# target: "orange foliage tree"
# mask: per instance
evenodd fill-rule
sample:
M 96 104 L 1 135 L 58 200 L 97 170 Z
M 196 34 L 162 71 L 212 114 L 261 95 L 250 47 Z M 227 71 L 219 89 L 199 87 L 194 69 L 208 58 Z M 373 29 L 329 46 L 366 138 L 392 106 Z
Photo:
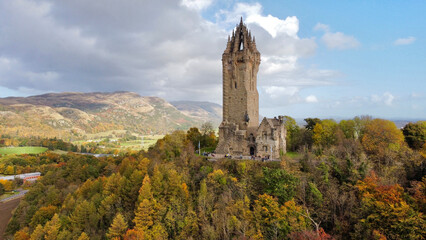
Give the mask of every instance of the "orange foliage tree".
M 390 239 L 422 239 L 422 236 L 426 236 L 426 224 L 425 217 L 407 202 L 403 188 L 398 184 L 387 186 L 378 185 L 379 179 L 374 173 L 372 175 L 359 182 L 356 186 L 359 192 L 361 200 L 361 218 L 356 226 L 358 234 L 363 237 L 385 236 Z

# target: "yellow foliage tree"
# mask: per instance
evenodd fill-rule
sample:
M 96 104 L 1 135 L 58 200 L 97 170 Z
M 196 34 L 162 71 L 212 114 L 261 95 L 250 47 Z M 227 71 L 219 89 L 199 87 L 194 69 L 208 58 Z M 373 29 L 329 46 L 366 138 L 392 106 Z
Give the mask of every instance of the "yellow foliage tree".
M 55 214 L 50 221 L 48 221 L 44 227 L 45 239 L 46 240 L 53 240 L 57 239 L 61 225 L 60 220 L 58 214 Z
M 155 215 L 154 205 L 151 201 L 147 199 L 143 199 L 140 204 L 136 212 L 134 220 L 136 230 L 140 230 L 145 231 L 149 228 L 153 226 L 154 222 L 154 213 Z
M 118 213 L 114 219 L 109 229 L 108 230 L 107 237 L 112 239 L 116 238 L 120 239 L 126 232 L 128 227 L 127 223 L 121 213 Z
M 5 191 L 9 191 L 13 190 L 13 183 L 12 181 L 4 180 L 0 180 L 0 184 L 2 184 L 5 190 Z
M 401 147 L 404 143 L 404 137 L 402 131 L 400 131 L 392 121 L 380 119 L 374 119 L 366 124 L 365 128 L 365 132 L 362 139 L 362 144 L 366 152 L 372 156 L 381 159 L 385 158 L 386 154 L 390 152 L 395 152 L 399 151 Z
M 333 120 L 327 119 L 325 119 L 315 125 L 313 129 L 313 135 L 312 137 L 316 145 L 319 145 L 324 147 L 332 145 L 336 142 L 336 138 L 335 133 L 337 127 L 337 123 Z
M 24 228 L 15 233 L 13 239 L 18 240 L 30 240 L 30 236 L 28 227 Z
M 33 240 L 43 240 L 44 238 L 44 231 L 42 225 L 39 224 L 35 229 L 31 235 L 30 239 Z
M 8 175 L 12 175 L 15 174 L 15 170 L 14 166 L 10 165 L 8 166 L 7 166 L 4 173 Z
M 83 231 L 78 239 L 79 240 L 90 240 L 90 239 L 86 233 L 84 232 Z

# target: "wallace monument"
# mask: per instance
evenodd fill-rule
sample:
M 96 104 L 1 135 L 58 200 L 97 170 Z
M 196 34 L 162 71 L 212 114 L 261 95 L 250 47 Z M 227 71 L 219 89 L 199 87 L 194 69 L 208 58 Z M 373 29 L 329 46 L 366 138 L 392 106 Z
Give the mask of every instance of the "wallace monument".
M 228 40 L 226 48 L 222 56 L 223 74 L 223 120 L 219 127 L 219 142 L 215 153 L 222 154 L 227 154 L 241 156 L 258 156 L 264 158 L 278 159 L 282 153 L 286 153 L 286 131 L 283 121 L 283 117 L 273 118 L 264 118 L 259 126 L 259 96 L 257 88 L 257 75 L 261 59 L 259 51 L 257 50 L 254 36 L 252 37 L 242 19 L 230 38 L 228 35 Z

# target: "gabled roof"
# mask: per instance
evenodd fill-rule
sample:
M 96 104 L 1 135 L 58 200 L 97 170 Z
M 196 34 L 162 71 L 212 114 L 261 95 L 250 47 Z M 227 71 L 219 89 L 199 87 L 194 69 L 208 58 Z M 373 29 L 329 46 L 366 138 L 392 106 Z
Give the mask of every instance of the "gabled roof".
M 265 116 L 259 126 L 259 129 L 262 124 L 268 124 L 271 128 L 275 128 L 281 126 L 282 123 L 281 123 L 279 119 L 275 118 L 267 118 Z

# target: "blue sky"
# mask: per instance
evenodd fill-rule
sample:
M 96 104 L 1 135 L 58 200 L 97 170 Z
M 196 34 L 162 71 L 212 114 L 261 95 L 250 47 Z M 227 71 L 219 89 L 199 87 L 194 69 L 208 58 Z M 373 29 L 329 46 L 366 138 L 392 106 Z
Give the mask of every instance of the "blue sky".
M 303 96 L 315 95 L 318 99 L 318 103 L 299 103 L 279 108 L 285 111 L 290 111 L 293 116 L 304 117 L 308 111 L 314 116 L 329 117 L 347 117 L 363 114 L 389 118 L 426 118 L 426 41 L 426 1 L 258 1 L 262 6 L 264 15 L 271 15 L 281 19 L 291 16 L 296 16 L 299 21 L 299 30 L 298 35 L 303 38 L 315 38 L 318 45 L 315 55 L 299 60 L 306 65 L 312 65 L 322 69 L 331 69 L 339 72 L 340 76 L 333 79 L 333 84 L 303 89 L 300 93 Z M 339 50 L 329 48 L 321 41 L 324 31 L 314 30 L 318 23 L 327 25 L 330 32 L 340 32 L 346 35 L 352 36 L 360 43 L 357 47 Z M 203 16 L 214 21 L 216 11 L 227 4 L 217 2 L 218 8 L 213 7 L 203 13 Z M 278 108 L 262 110 L 264 114 L 275 112 Z M 252 0 L 248 3 L 257 3 Z
M 158 96 L 170 100 L 194 100 L 215 102 L 221 104 L 221 56 L 226 44 L 226 39 L 241 16 L 257 40 L 257 45 L 262 55 L 261 68 L 258 75 L 258 88 L 260 96 L 260 113 L 265 116 L 286 115 L 298 118 L 313 117 L 351 118 L 358 115 L 371 115 L 375 117 L 405 119 L 426 119 L 426 1 L 276 1 L 168 0 L 160 1 L 148 0 L 143 2 L 106 0 L 101 3 L 84 1 L 22 0 L 11 1 L 0 0 L 0 97 L 33 95 L 48 92 L 79 91 L 135 91 L 142 95 Z

